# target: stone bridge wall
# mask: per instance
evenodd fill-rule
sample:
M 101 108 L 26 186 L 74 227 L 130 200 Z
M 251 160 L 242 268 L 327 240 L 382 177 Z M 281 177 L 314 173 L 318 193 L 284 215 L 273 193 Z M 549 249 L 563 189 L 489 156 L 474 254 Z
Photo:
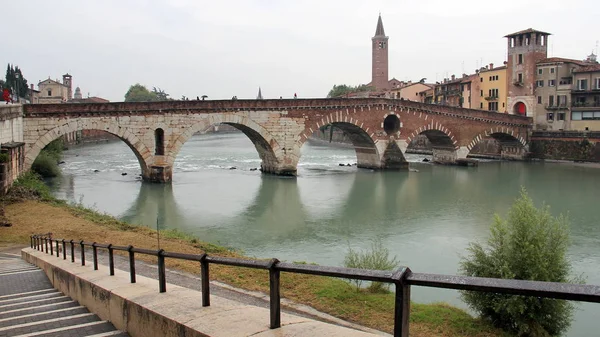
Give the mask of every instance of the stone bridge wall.
M 103 130 L 115 135 L 129 145 L 139 160 L 143 176 L 146 180 L 164 182 L 171 180 L 171 168 L 182 146 L 194 133 L 203 131 L 217 124 L 229 124 L 244 132 L 254 144 L 262 161 L 261 168 L 263 172 L 279 174 L 295 174 L 301 148 L 308 137 L 324 125 L 333 124 L 347 133 L 355 148 L 359 167 L 378 169 L 398 169 L 407 167 L 403 154 L 411 140 L 421 134 L 426 135 L 438 153 L 443 153 L 445 158 L 464 158 L 473 146 L 483 139 L 496 138 L 511 146 L 527 147 L 531 118 L 478 110 L 474 110 L 387 99 L 299 99 L 294 100 L 173 101 L 140 103 L 64 104 L 26 105 L 25 111 L 23 140 L 27 143 L 25 165 L 27 169 L 44 146 L 60 136 L 80 130 Z M 162 147 L 158 139 L 163 139 Z

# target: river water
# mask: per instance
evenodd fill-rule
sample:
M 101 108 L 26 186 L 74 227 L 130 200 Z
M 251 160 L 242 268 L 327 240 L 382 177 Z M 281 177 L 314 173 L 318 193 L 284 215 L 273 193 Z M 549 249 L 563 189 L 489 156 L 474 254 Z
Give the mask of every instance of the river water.
M 63 175 L 50 183 L 56 197 L 77 202 L 135 224 L 156 228 L 175 228 L 197 236 L 206 241 L 241 250 L 247 255 L 263 258 L 277 257 L 281 260 L 313 262 L 324 265 L 341 266 L 348 248 L 365 249 L 378 239 L 404 264 L 416 272 L 456 274 L 460 260 L 469 242 L 486 240 L 495 213 L 504 216 L 523 185 L 537 205 L 549 204 L 553 214 L 570 213 L 572 245 L 568 253 L 576 274 L 584 274 L 588 284 L 600 285 L 600 169 L 559 163 L 485 162 L 474 168 L 430 165 L 421 161 L 427 156 L 407 155 L 413 172 L 376 172 L 338 164 L 355 164 L 356 157 L 353 149 L 305 143 L 296 178 L 268 176 L 250 169 L 259 167 L 260 161 L 252 143 L 241 133 L 195 135 L 184 145 L 175 163 L 172 185 L 144 184 L 140 179 L 139 163 L 129 148 L 122 142 L 99 143 L 74 147 L 64 152 Z M 600 304 L 579 304 L 569 336 L 597 336 L 600 319 Z M 444 301 L 465 308 L 456 291 L 413 287 L 413 300 L 424 303 Z

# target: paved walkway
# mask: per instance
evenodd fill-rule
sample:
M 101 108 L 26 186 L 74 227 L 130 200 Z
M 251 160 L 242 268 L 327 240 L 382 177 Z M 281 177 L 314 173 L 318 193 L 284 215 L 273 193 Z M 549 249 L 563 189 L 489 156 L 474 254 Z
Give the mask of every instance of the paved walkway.
M 0 337 L 23 337 L 27 336 L 46 337 L 81 337 L 128 336 L 127 334 L 117 330 L 110 322 L 100 320 L 96 315 L 89 312 L 86 308 L 55 290 L 42 270 L 23 261 L 19 255 L 0 251 Z

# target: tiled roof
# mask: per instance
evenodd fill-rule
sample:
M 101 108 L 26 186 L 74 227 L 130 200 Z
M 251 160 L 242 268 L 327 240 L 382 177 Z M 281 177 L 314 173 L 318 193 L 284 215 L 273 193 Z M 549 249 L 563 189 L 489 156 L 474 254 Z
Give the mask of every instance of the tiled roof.
M 600 64 L 595 64 L 591 65 L 588 65 L 581 68 L 577 69 L 574 71 L 575 73 L 592 72 L 596 72 L 600 71 Z
M 572 63 L 583 66 L 584 66 L 589 64 L 584 61 L 564 58 L 554 57 L 550 57 L 552 58 L 547 58 L 539 60 L 536 64 L 549 63 L 560 63 L 558 62 Z
M 527 29 L 510 34 L 509 34 L 503 37 L 511 37 L 520 35 L 525 34 L 538 33 L 544 35 L 550 35 L 552 34 L 536 30 L 532 28 L 529 28 Z

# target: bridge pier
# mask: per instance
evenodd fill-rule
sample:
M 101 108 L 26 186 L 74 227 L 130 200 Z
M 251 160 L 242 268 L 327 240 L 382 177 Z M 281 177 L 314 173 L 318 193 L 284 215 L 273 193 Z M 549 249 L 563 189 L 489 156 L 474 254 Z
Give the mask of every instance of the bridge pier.
M 458 159 L 463 159 L 467 158 L 469 151 L 467 147 L 463 146 L 457 149 L 444 147 L 433 147 L 432 151 L 433 153 L 433 162 L 443 164 L 456 164 Z
M 144 181 L 155 183 L 172 183 L 172 166 L 168 165 L 151 165 L 146 172 L 142 172 L 142 177 Z
M 527 150 L 527 149 L 519 144 L 514 146 L 510 146 L 502 145 L 500 155 L 501 155 L 501 159 L 508 160 L 524 160 L 526 156 Z

